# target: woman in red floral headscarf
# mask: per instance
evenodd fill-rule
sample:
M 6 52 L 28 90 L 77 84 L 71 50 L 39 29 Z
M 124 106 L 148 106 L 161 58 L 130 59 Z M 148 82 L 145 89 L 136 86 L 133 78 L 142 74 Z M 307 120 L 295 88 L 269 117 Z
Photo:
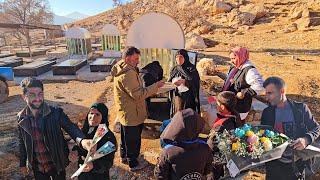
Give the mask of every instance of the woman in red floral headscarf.
M 262 77 L 256 68 L 249 59 L 249 50 L 244 47 L 236 47 L 231 50 L 230 57 L 231 61 L 233 65 L 228 73 L 227 78 L 225 82 L 223 87 L 223 91 L 231 91 L 235 93 L 237 97 L 237 102 L 236 109 L 240 114 L 241 119 L 244 120 L 248 114 L 251 108 L 252 102 L 252 98 L 257 95 L 262 94 L 264 91 L 263 85 L 263 81 Z

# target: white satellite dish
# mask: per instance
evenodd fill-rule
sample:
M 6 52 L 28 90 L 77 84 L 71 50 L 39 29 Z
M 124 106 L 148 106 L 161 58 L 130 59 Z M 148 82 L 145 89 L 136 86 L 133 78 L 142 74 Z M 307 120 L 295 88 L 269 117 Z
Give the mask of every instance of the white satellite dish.
M 75 28 L 68 29 L 65 34 L 66 38 L 73 39 L 87 39 L 91 38 L 91 35 L 89 31 L 84 28 L 79 28 L 75 27 Z
M 173 18 L 166 14 L 162 13 L 157 13 L 153 12 L 144 15 L 135 20 L 129 29 L 127 37 L 127 46 L 134 46 L 138 48 L 155 48 L 174 49 L 172 48 L 180 49 L 184 48 L 185 40 L 183 31 L 181 27 Z
M 120 32 L 116 26 L 111 24 L 107 24 L 103 27 L 102 32 L 103 35 L 116 36 L 120 36 Z

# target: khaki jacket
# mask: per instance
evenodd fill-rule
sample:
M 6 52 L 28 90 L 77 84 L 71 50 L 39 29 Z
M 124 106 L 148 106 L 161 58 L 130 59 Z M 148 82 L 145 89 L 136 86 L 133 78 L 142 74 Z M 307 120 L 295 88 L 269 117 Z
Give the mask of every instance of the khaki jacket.
M 140 124 L 144 123 L 144 121 L 147 117 L 147 112 L 145 99 L 157 93 L 158 88 L 156 83 L 148 87 L 144 87 L 137 68 L 131 66 L 125 63 L 124 60 L 121 60 L 112 68 L 111 73 L 114 78 L 114 99 L 117 112 L 117 117 L 121 124 L 125 126 L 136 126 Z

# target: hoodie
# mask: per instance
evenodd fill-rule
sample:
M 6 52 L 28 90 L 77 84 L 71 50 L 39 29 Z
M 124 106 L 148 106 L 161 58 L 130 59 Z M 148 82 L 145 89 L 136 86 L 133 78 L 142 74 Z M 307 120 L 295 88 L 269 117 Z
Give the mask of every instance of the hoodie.
M 198 135 L 204 127 L 204 122 L 194 110 L 190 109 L 183 110 L 179 112 L 173 117 L 171 122 L 164 131 L 161 135 L 161 139 L 168 144 L 163 150 L 158 160 L 158 162 L 155 168 L 155 175 L 156 179 L 169 179 L 173 180 L 177 179 L 197 179 L 201 180 L 203 176 L 209 174 L 212 168 L 212 155 L 210 149 L 207 144 L 203 141 L 198 139 Z
M 147 117 L 146 103 L 145 99 L 157 93 L 158 87 L 155 83 L 145 88 L 141 79 L 139 76 L 139 72 L 138 68 L 129 65 L 122 60 L 115 64 L 112 69 L 111 73 L 114 79 L 114 97 L 115 105 L 117 112 L 117 117 L 122 125 L 127 126 L 136 126 L 142 124 Z

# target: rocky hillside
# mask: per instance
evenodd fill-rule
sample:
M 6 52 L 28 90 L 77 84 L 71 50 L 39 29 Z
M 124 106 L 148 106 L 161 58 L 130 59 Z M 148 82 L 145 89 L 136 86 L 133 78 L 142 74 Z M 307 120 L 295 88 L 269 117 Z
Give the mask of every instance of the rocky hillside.
M 229 38 L 233 36 L 239 36 L 254 32 L 258 32 L 259 36 L 262 34 L 279 35 L 283 35 L 286 39 L 288 34 L 296 32 L 300 32 L 306 35 L 311 32 L 319 35 L 320 15 L 320 0 L 252 0 L 248 1 L 244 0 L 136 0 L 133 2 L 74 23 L 69 25 L 70 27 L 75 26 L 80 26 L 86 28 L 93 33 L 93 35 L 99 36 L 102 28 L 105 24 L 110 23 L 116 25 L 124 36 L 134 20 L 145 13 L 154 11 L 166 13 L 175 18 L 181 25 L 188 39 L 187 44 L 187 48 L 194 49 L 202 49 L 214 46 L 219 43 L 219 37 Z M 201 41 L 204 37 L 204 43 Z M 255 44 L 253 47 L 257 47 Z

